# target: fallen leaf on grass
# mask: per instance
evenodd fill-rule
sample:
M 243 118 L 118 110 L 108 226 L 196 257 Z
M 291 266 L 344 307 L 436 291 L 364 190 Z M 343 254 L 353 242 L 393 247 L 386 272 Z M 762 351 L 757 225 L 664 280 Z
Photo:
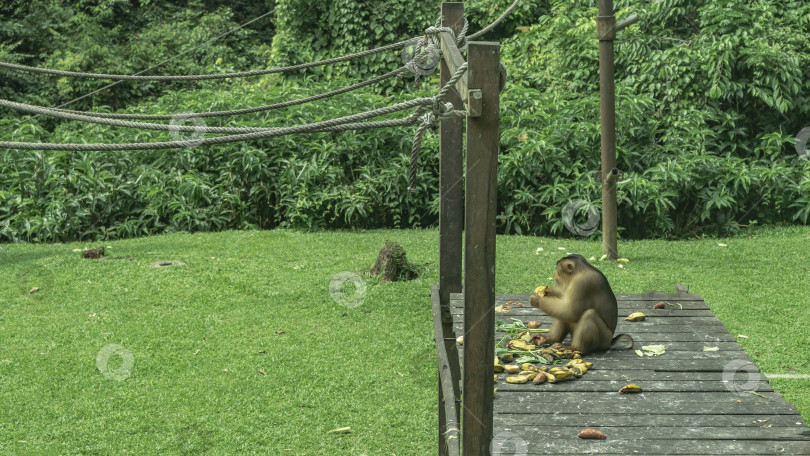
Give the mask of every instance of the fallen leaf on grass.
M 279 335 L 284 334 L 287 332 L 285 331 L 275 331 L 275 334 Z
M 29 292 L 31 294 L 38 292 L 41 289 L 38 287 L 32 287 Z
M 736 336 L 739 338 L 743 338 L 747 339 L 748 337 L 747 335 L 739 334 Z
M 267 375 L 265 371 L 261 369 L 257 369 L 259 370 L 257 371 L 263 375 Z
M 327 434 L 338 434 L 351 433 L 351 428 L 349 427 L 341 427 L 343 428 L 338 428 L 328 431 Z

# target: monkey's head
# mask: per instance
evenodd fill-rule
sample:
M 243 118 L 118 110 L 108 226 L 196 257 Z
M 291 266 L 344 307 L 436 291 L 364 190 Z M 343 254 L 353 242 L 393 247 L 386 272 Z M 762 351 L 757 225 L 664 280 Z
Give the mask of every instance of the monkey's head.
M 571 254 L 557 261 L 557 270 L 554 277 L 555 281 L 559 286 L 563 287 L 569 283 L 570 283 L 572 276 L 582 270 L 592 267 L 583 256 L 576 254 Z

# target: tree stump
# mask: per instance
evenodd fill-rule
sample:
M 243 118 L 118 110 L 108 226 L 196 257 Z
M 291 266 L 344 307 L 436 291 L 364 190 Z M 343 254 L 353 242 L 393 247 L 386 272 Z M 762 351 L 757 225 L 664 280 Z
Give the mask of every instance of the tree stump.
M 403 247 L 398 243 L 394 241 L 386 241 L 383 245 L 376 261 L 370 272 L 373 275 L 377 275 L 382 274 L 381 283 L 398 281 L 403 280 L 410 280 L 419 276 L 418 268 L 407 260 L 406 253 Z
M 104 246 L 93 249 L 87 250 L 82 251 L 82 258 L 87 259 L 99 259 L 105 257 L 104 252 Z

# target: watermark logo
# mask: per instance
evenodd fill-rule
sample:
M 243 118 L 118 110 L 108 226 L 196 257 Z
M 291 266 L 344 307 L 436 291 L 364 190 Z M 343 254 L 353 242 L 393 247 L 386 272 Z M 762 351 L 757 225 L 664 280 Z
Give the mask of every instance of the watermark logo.
M 810 161 L 810 154 L 807 149 L 807 144 L 810 137 L 810 127 L 806 127 L 797 134 L 796 138 L 795 147 L 798 154 L 801 159 L 808 161 Z
M 411 41 L 404 47 L 401 55 L 402 63 L 408 66 L 408 69 L 420 76 L 427 76 L 435 72 L 441 59 L 440 51 L 434 46 L 429 44 L 423 47 L 419 47 L 420 39 L 416 39 Z M 413 60 L 418 57 L 418 61 Z
M 757 367 L 753 362 L 739 359 L 736 359 L 729 362 L 724 368 L 722 375 L 722 380 L 725 387 L 730 392 L 741 395 L 745 393 L 755 392 L 761 381 L 761 375 Z M 746 381 L 740 381 L 738 373 L 745 373 Z
M 580 236 L 586 237 L 593 233 L 598 229 L 601 219 L 599 211 L 593 204 L 581 199 L 576 199 L 566 204 L 562 211 L 562 215 L 564 226 L 571 232 Z M 587 216 L 586 220 L 582 221 L 578 214 L 583 214 Z
M 361 305 L 367 293 L 367 285 L 364 279 L 357 273 L 343 271 L 332 277 L 329 286 L 329 292 L 333 300 L 337 303 L 348 308 L 355 308 Z
M 200 145 L 204 139 L 207 125 L 203 119 L 190 113 L 181 113 L 172 117 L 170 124 L 170 128 L 169 132 L 173 140 L 186 143 L 184 147 L 195 147 Z M 190 132 L 188 126 L 192 127 Z M 180 132 L 190 134 L 182 134 Z
M 130 376 L 134 366 L 134 356 L 131 351 L 121 345 L 113 344 L 109 344 L 102 348 L 98 353 L 96 359 L 96 364 L 98 369 L 105 377 L 119 381 L 124 381 Z M 114 369 L 110 367 L 110 358 L 114 356 L 120 357 L 122 361 L 120 367 Z
M 508 431 L 504 431 L 494 436 L 490 444 L 490 452 L 492 456 L 526 456 L 528 453 L 528 446 L 525 440 L 516 434 Z

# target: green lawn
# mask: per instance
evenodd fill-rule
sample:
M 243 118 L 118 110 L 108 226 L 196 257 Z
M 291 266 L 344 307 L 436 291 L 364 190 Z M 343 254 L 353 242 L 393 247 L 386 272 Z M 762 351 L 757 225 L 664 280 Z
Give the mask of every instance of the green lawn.
M 0 253 L 0 454 L 324 454 L 411 455 L 435 453 L 437 420 L 435 356 L 428 289 L 437 279 L 437 230 L 303 233 L 288 231 L 180 234 L 95 244 L 2 245 Z M 763 229 L 725 240 L 621 242 L 620 254 L 630 259 L 623 269 L 610 262 L 598 263 L 617 293 L 638 293 L 653 289 L 671 291 L 678 282 L 701 294 L 732 335 L 745 334 L 739 341 L 765 373 L 810 374 L 810 309 L 807 298 L 810 281 L 810 228 Z M 552 275 L 555 261 L 567 252 L 600 257 L 599 242 L 507 236 L 498 238 L 497 292 L 529 292 Z M 338 273 L 368 271 L 385 239 L 401 241 L 411 260 L 426 266 L 421 278 L 407 283 L 381 284 L 367 277 L 365 296 L 343 287 L 356 300 L 336 302 L 329 293 L 330 279 Z M 810 420 L 810 379 L 779 379 L 771 383 Z M 129 259 L 84 260 L 72 249 L 108 245 L 107 256 Z M 187 266 L 150 267 L 157 260 L 182 260 Z M 327 434 L 328 430 L 350 426 L 350 434 Z M 110 355 L 111 344 L 122 345 L 123 351 Z

